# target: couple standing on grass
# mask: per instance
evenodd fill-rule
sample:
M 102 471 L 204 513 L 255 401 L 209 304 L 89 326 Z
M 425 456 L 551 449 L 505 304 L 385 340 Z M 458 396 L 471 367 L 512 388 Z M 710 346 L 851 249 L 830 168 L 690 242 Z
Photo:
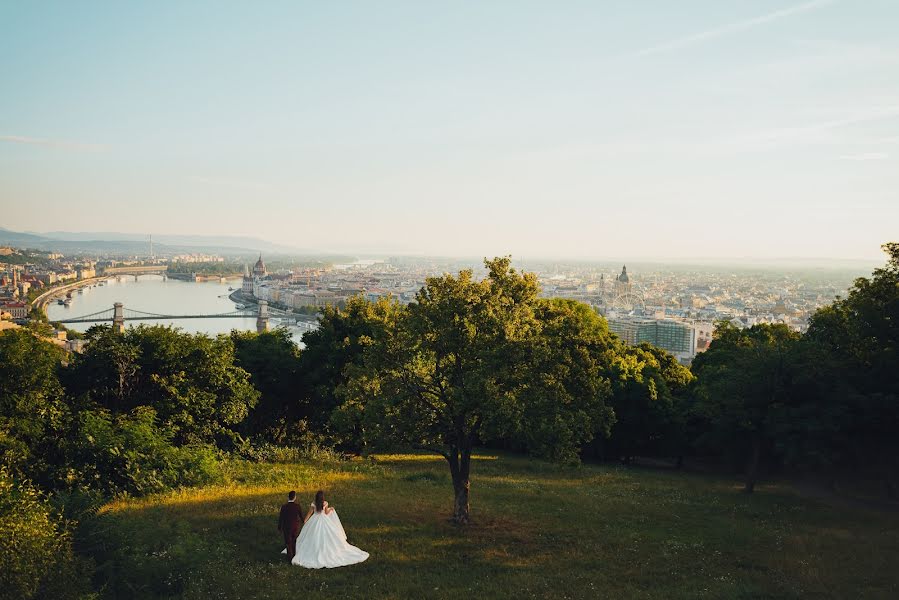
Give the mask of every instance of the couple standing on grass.
M 330 568 L 350 565 L 365 561 L 370 554 L 348 543 L 345 531 L 334 508 L 324 500 L 324 492 L 319 489 L 305 516 L 296 502 L 296 491 L 289 491 L 288 502 L 281 507 L 278 528 L 283 535 L 286 548 L 281 554 L 286 554 L 290 563 L 308 568 Z

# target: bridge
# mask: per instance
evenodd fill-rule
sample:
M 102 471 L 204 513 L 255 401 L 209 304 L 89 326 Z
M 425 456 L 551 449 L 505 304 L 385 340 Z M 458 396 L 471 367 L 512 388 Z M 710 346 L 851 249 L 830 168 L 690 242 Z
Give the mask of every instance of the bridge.
M 166 274 L 168 267 L 165 263 L 160 265 L 136 265 L 116 267 L 105 267 L 102 272 L 103 276 L 120 275 L 160 274 Z
M 162 314 L 129 309 L 125 309 L 123 303 L 115 302 L 112 308 L 84 315 L 53 321 L 64 324 L 112 322 L 115 329 L 119 331 L 124 331 L 124 322 L 131 320 L 145 321 L 152 320 L 206 319 L 237 318 L 243 319 L 256 317 L 257 332 L 261 332 L 269 330 L 269 319 L 277 319 L 282 323 L 287 322 L 307 330 L 315 329 L 316 324 L 307 320 L 304 316 L 269 307 L 266 301 L 259 301 L 257 311 L 245 308 L 222 313 L 204 314 Z

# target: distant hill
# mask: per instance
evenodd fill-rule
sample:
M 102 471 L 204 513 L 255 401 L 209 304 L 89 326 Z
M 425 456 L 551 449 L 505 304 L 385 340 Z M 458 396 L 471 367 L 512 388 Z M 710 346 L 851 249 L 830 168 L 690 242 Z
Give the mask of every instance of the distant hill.
M 148 250 L 148 240 L 146 235 L 114 232 L 63 232 L 59 231 L 43 233 L 13 231 L 0 227 L 0 244 L 71 253 L 147 254 Z M 282 254 L 298 254 L 298 249 L 276 244 L 257 238 L 234 236 L 213 236 L 159 235 L 153 237 L 154 252 L 161 255 L 183 253 L 209 253 L 229 255 L 247 255 L 259 252 Z

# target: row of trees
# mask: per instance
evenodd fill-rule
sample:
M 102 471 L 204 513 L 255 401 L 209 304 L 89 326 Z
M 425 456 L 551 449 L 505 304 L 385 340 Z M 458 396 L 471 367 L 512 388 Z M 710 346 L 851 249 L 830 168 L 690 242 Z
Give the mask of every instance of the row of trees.
M 167 270 L 170 273 L 182 274 L 184 273 L 193 274 L 229 276 L 244 272 L 244 266 L 238 263 L 214 262 L 174 262 L 168 265 Z
M 726 323 L 719 324 L 709 351 L 697 357 L 692 367 L 697 379 L 693 393 L 694 413 L 704 421 L 696 441 L 699 448 L 726 450 L 746 460 L 747 491 L 752 491 L 762 460 L 835 475 L 840 470 L 864 471 L 878 475 L 892 499 L 897 497 L 899 462 L 899 374 L 899 244 L 893 243 L 883 246 L 889 257 L 886 267 L 875 270 L 871 278 L 859 278 L 847 296 L 815 312 L 803 337 L 782 325 L 762 325 L 741 331 Z

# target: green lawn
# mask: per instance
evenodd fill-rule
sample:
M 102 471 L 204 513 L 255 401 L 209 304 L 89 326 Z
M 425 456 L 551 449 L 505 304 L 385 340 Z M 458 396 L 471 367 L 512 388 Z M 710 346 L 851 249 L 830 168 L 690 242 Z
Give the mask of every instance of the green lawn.
M 340 597 L 377 598 L 794 598 L 899 598 L 899 515 L 837 509 L 798 497 L 786 487 L 762 485 L 754 496 L 742 495 L 738 481 L 688 474 L 609 466 L 564 467 L 507 455 L 483 454 L 474 461 L 472 479 L 473 525 L 461 530 L 447 521 L 452 499 L 448 470 L 442 459 L 415 455 L 388 455 L 339 463 L 256 464 L 232 463 L 228 468 L 231 485 L 110 504 L 86 533 L 86 545 L 94 549 L 107 597 L 265 598 Z M 306 504 L 320 487 L 338 511 L 351 541 L 372 554 L 362 565 L 330 570 L 309 570 L 285 564 L 275 518 L 287 491 L 294 488 Z

